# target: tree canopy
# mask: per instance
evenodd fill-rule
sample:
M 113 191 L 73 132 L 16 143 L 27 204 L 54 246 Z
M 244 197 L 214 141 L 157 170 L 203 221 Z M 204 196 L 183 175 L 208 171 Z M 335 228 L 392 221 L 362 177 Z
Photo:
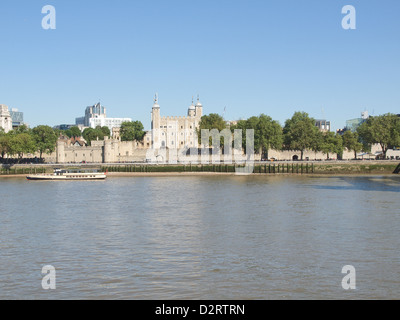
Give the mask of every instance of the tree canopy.
M 335 154 L 342 154 L 343 150 L 343 144 L 342 137 L 337 134 L 333 132 L 323 132 L 322 135 L 322 143 L 320 149 L 323 153 L 327 155 L 327 159 L 330 159 L 330 154 L 334 153 Z
M 284 139 L 284 145 L 286 149 L 297 150 L 301 151 L 301 160 L 303 160 L 303 154 L 306 149 L 311 149 L 314 147 L 314 143 L 319 131 L 319 130 L 315 125 L 315 121 L 312 117 L 311 119 L 308 114 L 304 112 L 295 112 L 291 119 L 286 120 L 285 125 L 283 129 Z
M 0 129 L 0 153 L 3 159 L 6 154 L 10 157 L 17 156 L 20 161 L 24 155 L 39 152 L 41 158 L 43 153 L 49 153 L 54 152 L 55 148 L 56 148 L 57 136 L 55 132 L 51 127 L 43 125 L 31 129 L 24 125 L 16 129 L 10 131 L 7 133 Z
M 42 158 L 42 154 L 44 153 L 48 153 L 49 154 L 55 151 L 57 139 L 58 139 L 57 135 L 51 127 L 43 125 L 38 126 L 33 129 L 32 130 L 32 135 L 36 145 L 37 150 L 40 152 L 40 158 Z
M 82 133 L 83 138 L 85 139 L 88 145 L 91 145 L 91 142 L 98 139 L 100 140 L 104 140 L 104 133 L 101 128 L 100 126 L 99 126 L 94 129 L 92 128 L 86 128 Z
M 144 128 L 143 124 L 139 121 L 133 121 L 131 122 L 123 122 L 121 125 L 120 129 L 120 133 L 121 141 L 143 141 L 145 134 Z
M 226 129 L 226 123 L 222 116 L 219 116 L 221 115 L 214 113 L 210 113 L 212 114 L 202 116 L 202 117 L 199 124 L 199 128 L 196 130 L 199 143 L 202 143 L 202 139 L 201 136 L 202 130 L 210 130 L 210 131 L 214 129 L 218 130 L 220 132 Z M 221 137 L 220 141 L 220 145 L 223 146 L 224 144 L 224 137 Z M 212 136 L 210 136 L 209 139 L 209 144 L 212 145 Z
M 259 153 L 265 154 L 268 159 L 268 151 L 271 149 L 280 150 L 282 147 L 283 139 L 282 128 L 278 122 L 274 120 L 270 117 L 262 113 L 259 117 L 253 116 L 246 120 L 242 120 L 238 121 L 236 125 L 231 126 L 231 130 L 242 129 L 242 144 L 245 149 L 246 143 L 246 130 L 250 129 L 254 129 L 254 147 L 256 152 Z
M 346 130 L 342 137 L 343 141 L 343 147 L 344 147 L 349 151 L 353 151 L 354 153 L 354 158 L 357 159 L 357 153 L 361 151 L 363 147 L 363 145 L 359 140 L 359 136 L 357 132 L 353 132 L 349 130 Z
M 383 115 L 371 117 L 358 128 L 357 131 L 363 142 L 370 145 L 375 144 L 375 143 L 380 145 L 382 149 L 383 155 L 382 153 L 383 158 L 386 158 L 387 149 L 395 147 L 400 146 L 400 118 L 396 115 L 389 113 Z
M 22 159 L 24 154 L 30 153 L 34 153 L 38 150 L 36 145 L 35 140 L 31 134 L 27 133 L 20 133 L 12 136 L 10 141 L 10 145 L 9 154 L 12 155 L 17 155 L 19 159 Z
M 65 133 L 69 138 L 73 138 L 74 136 L 74 138 L 81 137 L 82 135 L 82 133 L 80 129 L 76 126 L 72 127 L 71 128 L 66 130 Z

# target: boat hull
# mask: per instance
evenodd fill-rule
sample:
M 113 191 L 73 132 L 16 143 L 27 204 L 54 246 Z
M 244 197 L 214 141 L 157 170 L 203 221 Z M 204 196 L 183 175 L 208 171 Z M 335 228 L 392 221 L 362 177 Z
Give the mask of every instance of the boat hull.
M 102 180 L 106 179 L 107 176 L 104 174 L 99 174 L 95 175 L 81 175 L 83 176 L 78 175 L 70 176 L 64 175 L 60 176 L 52 175 L 32 175 L 26 176 L 27 180 L 38 181 L 67 181 L 76 180 L 80 181 L 89 180 Z

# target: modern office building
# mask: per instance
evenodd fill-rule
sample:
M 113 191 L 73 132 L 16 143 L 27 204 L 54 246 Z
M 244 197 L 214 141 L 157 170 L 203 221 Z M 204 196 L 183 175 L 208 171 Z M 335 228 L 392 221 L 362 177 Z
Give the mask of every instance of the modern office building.
M 361 118 L 351 119 L 346 121 L 346 125 L 345 129 L 350 131 L 355 132 L 360 125 L 366 121 L 369 117 L 369 115 L 367 111 L 365 111 L 361 113 Z
M 12 121 L 12 128 L 15 129 L 16 129 L 24 124 L 24 121 L 23 112 L 19 112 L 18 109 L 14 108 L 12 108 L 10 112 L 10 114 Z
M 130 122 L 133 120 L 130 118 L 107 118 L 106 112 L 106 108 L 99 103 L 95 104 L 95 105 L 87 107 L 85 111 L 85 116 L 83 117 L 76 118 L 76 125 L 80 127 L 86 127 L 95 128 L 100 125 L 101 127 L 105 126 L 109 128 L 111 133 L 114 128 L 119 128 L 123 122 Z
M 64 131 L 73 128 L 71 127 L 75 127 L 77 125 L 66 124 L 63 124 L 55 126 L 54 125 L 53 129 L 56 129 Z
M 97 119 L 106 118 L 106 108 L 99 103 L 96 104 L 92 106 L 88 106 L 85 111 L 85 116 L 83 117 L 76 118 L 76 125 L 81 125 L 86 127 L 90 127 L 90 119 L 96 118 Z
M 318 127 L 321 132 L 329 132 L 331 129 L 331 125 L 330 121 L 324 120 L 316 120 L 315 126 L 316 125 Z
M 111 133 L 112 132 L 114 128 L 119 128 L 123 122 L 130 122 L 133 120 L 130 118 L 92 118 L 90 119 L 89 120 L 89 127 L 94 128 L 98 127 L 96 126 L 104 127 L 104 126 L 109 128 Z

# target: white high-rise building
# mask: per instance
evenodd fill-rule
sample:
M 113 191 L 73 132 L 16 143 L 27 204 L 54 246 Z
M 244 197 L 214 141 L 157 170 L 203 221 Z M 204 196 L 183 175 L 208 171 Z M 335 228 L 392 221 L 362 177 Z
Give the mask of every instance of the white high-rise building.
M 106 108 L 99 103 L 95 104 L 86 108 L 84 117 L 76 118 L 76 125 L 84 127 L 96 128 L 98 126 L 104 127 L 105 126 L 109 128 L 111 133 L 114 128 L 119 128 L 123 122 L 130 122 L 133 120 L 130 118 L 107 118 L 106 112 Z
M 12 120 L 8 107 L 5 105 L 0 105 L 0 126 L 6 133 L 12 130 Z
M 130 122 L 133 120 L 130 118 L 90 118 L 89 121 L 89 127 L 94 128 L 98 127 L 96 126 L 104 127 L 104 126 L 109 128 L 111 133 L 113 128 L 120 128 L 122 123 L 125 122 Z

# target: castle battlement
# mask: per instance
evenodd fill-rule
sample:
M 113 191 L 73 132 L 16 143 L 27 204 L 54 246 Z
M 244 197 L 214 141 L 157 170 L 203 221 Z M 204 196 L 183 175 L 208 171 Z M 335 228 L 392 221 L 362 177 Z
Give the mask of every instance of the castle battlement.
M 177 121 L 182 120 L 191 119 L 190 117 L 180 116 L 163 116 L 162 118 L 161 116 L 161 121 Z

